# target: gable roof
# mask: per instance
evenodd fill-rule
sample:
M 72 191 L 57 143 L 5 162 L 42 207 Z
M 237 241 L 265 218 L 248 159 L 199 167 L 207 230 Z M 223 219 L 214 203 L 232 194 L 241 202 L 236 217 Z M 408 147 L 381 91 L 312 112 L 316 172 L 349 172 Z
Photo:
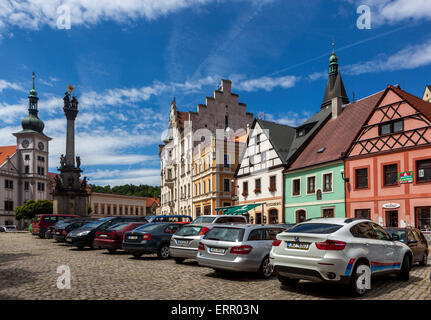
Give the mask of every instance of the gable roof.
M 397 87 L 389 85 L 387 89 L 387 90 L 391 89 L 401 97 L 406 100 L 409 104 L 415 108 L 430 120 L 431 120 L 431 103 L 426 101 L 407 92 Z
M 342 153 L 346 152 L 357 134 L 384 93 L 384 90 L 370 96 L 346 105 L 340 115 L 334 119 L 329 119 L 323 127 L 288 169 L 288 171 L 291 171 L 323 163 L 334 161 L 342 158 Z M 317 152 L 323 148 L 325 148 L 323 152 L 319 153 Z
M 7 158 L 12 156 L 16 151 L 16 146 L 2 146 L 4 147 L 0 147 L 0 166 L 2 166 L 7 160 Z

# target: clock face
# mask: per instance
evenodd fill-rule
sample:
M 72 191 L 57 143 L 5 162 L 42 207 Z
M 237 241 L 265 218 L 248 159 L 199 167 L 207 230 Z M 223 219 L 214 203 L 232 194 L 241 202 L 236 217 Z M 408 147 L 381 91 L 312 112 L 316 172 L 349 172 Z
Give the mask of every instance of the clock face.
M 38 147 L 40 150 L 44 150 L 44 144 L 41 142 L 38 143 Z
M 28 148 L 29 144 L 29 141 L 27 140 L 23 140 L 21 145 L 22 145 L 23 148 Z

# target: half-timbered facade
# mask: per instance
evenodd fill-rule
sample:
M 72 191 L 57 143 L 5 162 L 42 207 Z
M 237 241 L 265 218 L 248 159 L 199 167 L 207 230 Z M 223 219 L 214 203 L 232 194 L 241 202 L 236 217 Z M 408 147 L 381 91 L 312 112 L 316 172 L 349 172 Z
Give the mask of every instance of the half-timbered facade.
M 368 217 L 385 226 L 401 226 L 411 225 L 424 229 L 431 228 L 431 103 L 425 101 L 402 90 L 397 86 L 388 86 L 350 147 L 345 165 L 346 189 L 346 217 Z

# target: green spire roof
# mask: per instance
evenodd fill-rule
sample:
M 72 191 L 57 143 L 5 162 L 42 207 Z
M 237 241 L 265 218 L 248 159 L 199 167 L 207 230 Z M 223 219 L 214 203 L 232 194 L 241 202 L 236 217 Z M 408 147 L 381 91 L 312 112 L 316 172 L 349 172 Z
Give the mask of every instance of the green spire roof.
M 37 96 L 37 92 L 35 89 L 35 74 L 34 71 L 32 76 L 33 84 L 28 97 L 29 99 L 29 115 L 22 120 L 22 125 L 23 131 L 34 131 L 39 133 L 43 133 L 44 125 L 43 121 L 38 118 L 38 102 L 39 98 Z

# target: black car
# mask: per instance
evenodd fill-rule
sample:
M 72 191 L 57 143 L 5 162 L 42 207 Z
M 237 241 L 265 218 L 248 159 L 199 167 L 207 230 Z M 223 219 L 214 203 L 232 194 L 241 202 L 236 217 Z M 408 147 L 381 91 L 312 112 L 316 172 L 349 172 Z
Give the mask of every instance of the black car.
M 68 233 L 65 239 L 66 243 L 78 247 L 79 249 L 83 249 L 86 246 L 93 248 L 93 244 L 95 236 L 97 231 L 103 231 L 115 224 L 122 222 L 146 222 L 145 217 L 122 216 L 120 217 L 108 217 L 99 219 L 84 225 Z
M 54 239 L 58 242 L 65 242 L 65 239 L 68 233 L 75 229 L 79 228 L 85 225 L 94 221 L 96 220 L 88 218 L 87 219 L 77 218 L 73 219 L 67 219 L 59 222 L 54 226 L 54 230 L 52 233 Z
M 124 234 L 124 238 L 122 246 L 125 251 L 133 254 L 137 258 L 141 257 L 142 254 L 146 254 L 157 253 L 158 257 L 162 259 L 166 259 L 170 257 L 169 246 L 172 235 L 185 225 L 182 223 L 162 223 L 150 223 L 137 228 Z
M 386 230 L 393 235 L 395 234 L 398 235 L 400 241 L 404 243 L 409 246 L 412 251 L 413 255 L 413 263 L 418 262 L 423 266 L 427 265 L 428 254 L 429 249 L 427 241 L 425 237 L 419 229 L 413 227 L 395 228 L 391 228 L 387 227 Z

